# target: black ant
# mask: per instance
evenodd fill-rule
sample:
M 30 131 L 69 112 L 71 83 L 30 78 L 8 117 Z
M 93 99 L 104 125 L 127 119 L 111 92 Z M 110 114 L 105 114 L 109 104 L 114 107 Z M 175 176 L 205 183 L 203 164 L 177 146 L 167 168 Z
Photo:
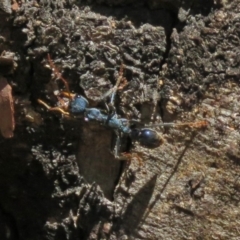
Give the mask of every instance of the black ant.
M 84 117 L 85 121 L 93 121 L 98 122 L 103 125 L 112 129 L 116 133 L 117 137 L 115 156 L 118 157 L 119 155 L 120 144 L 120 140 L 123 135 L 127 135 L 134 141 L 139 142 L 141 146 L 148 148 L 156 148 L 164 143 L 164 139 L 154 130 L 150 128 L 131 128 L 131 121 L 125 118 L 120 118 L 116 113 L 114 105 L 114 101 L 116 94 L 117 90 L 121 88 L 119 83 L 123 82 L 126 84 L 125 78 L 123 78 L 123 64 L 121 65 L 118 78 L 115 86 L 102 96 L 102 100 L 111 95 L 110 99 L 110 103 L 106 105 L 107 109 L 107 113 L 97 108 L 88 108 L 89 104 L 86 98 L 80 95 L 70 93 L 69 86 L 67 82 L 61 75 L 55 67 L 48 53 L 48 60 L 49 64 L 53 71 L 56 77 L 60 79 L 64 84 L 67 92 L 62 92 L 61 95 L 69 99 L 67 106 L 62 103 L 64 99 L 59 98 L 60 107 L 51 107 L 42 100 L 38 99 L 38 102 L 44 106 L 50 111 L 56 111 L 61 113 L 65 116 L 71 116 L 75 117 L 80 115 Z M 197 128 L 207 127 L 207 121 L 197 121 L 199 122 L 181 123 L 164 123 L 157 125 L 160 126 L 172 127 L 175 126 L 187 126 Z

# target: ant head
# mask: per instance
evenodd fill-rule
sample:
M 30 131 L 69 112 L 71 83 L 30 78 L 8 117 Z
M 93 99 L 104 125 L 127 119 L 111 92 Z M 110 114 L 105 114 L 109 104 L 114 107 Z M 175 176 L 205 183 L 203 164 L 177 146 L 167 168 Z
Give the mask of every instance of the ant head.
M 89 103 L 88 103 L 87 99 L 80 95 L 76 95 L 70 100 L 69 107 L 69 112 L 76 115 L 84 113 L 86 111 L 86 107 L 87 108 Z

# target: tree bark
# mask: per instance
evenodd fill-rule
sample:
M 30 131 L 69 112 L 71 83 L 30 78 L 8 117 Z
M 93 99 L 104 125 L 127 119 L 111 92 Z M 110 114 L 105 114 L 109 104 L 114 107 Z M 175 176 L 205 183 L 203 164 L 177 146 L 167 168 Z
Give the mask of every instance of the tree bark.
M 183 6 L 180 1 L 62 1 L 40 1 L 2 1 L 0 7 L 0 51 L 0 79 L 5 79 L 12 88 L 12 94 L 7 97 L 14 98 L 14 114 L 16 126 L 12 138 L 8 139 L 1 137 L 0 142 L 0 221 L 0 238 L 29 240 L 124 239 L 238 239 L 240 215 L 239 208 L 240 184 L 239 119 L 240 106 L 239 65 L 239 43 L 240 6 L 239 1 L 185 1 Z M 114 104 L 119 117 L 135 121 L 132 127 L 147 127 L 156 130 L 165 141 L 159 148 L 151 149 L 142 147 L 125 135 L 121 140 L 121 156 L 127 161 L 116 160 L 113 151 L 116 146 L 116 135 L 114 131 L 94 122 L 85 122 L 83 118 L 63 117 L 59 112 L 49 111 L 38 103 L 39 98 L 51 106 L 62 106 L 56 93 L 67 90 L 65 83 L 55 76 L 60 74 L 67 82 L 72 93 L 80 94 L 87 98 L 91 107 L 95 107 L 107 112 L 106 105 L 100 98 L 114 86 L 119 75 L 121 64 L 125 65 L 123 75 L 126 79 L 121 82 Z M 169 128 L 157 126 L 163 122 L 176 122 L 175 127 Z M 13 109 L 8 107 L 8 115 L 1 116 L 1 122 L 7 123 Z

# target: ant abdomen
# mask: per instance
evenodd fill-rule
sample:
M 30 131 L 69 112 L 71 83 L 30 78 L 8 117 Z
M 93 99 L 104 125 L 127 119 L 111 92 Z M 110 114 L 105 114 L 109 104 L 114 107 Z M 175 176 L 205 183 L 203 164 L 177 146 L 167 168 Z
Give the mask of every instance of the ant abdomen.
M 155 131 L 151 129 L 147 128 L 142 128 L 140 129 L 132 129 L 130 136 L 133 141 L 136 141 L 140 143 L 143 147 L 152 148 L 156 148 L 163 144 L 164 143 L 164 139 Z

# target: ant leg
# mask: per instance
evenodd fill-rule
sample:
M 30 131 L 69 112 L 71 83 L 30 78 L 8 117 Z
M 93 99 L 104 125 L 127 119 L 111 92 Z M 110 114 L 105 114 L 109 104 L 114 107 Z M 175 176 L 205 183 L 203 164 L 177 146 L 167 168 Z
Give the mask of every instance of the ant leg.
M 103 95 L 101 99 L 105 99 L 106 98 L 110 95 L 113 94 L 114 96 L 118 88 L 123 77 L 123 72 L 124 66 L 122 63 L 119 71 L 119 76 L 114 87 L 113 87 L 105 93 Z M 111 100 L 112 102 L 112 98 L 111 96 Z
M 64 111 L 64 110 L 59 107 L 51 107 L 43 101 L 39 99 L 37 101 L 50 111 L 54 111 L 59 112 L 67 116 L 69 116 L 69 112 Z
M 123 62 L 120 67 L 119 74 L 119 76 L 114 87 L 112 89 L 111 97 L 110 101 L 110 105 L 113 106 L 114 106 L 114 102 L 117 90 L 118 90 L 120 84 L 123 79 L 123 73 L 124 67 Z
M 119 76 L 114 87 L 112 88 L 104 94 L 103 95 L 101 98 L 101 100 L 105 100 L 107 97 L 111 95 L 110 99 L 110 103 L 108 104 L 107 109 L 108 111 L 112 110 L 111 111 L 115 112 L 114 102 L 117 90 L 121 88 L 119 86 L 122 81 L 124 81 L 124 82 L 126 86 L 126 80 L 127 79 L 123 78 L 123 74 L 124 66 L 125 65 L 121 64 L 119 72 Z
M 104 103 L 108 113 L 110 113 L 110 110 L 108 105 L 104 100 Z
M 115 146 L 113 152 L 114 156 L 116 160 L 121 160 L 126 161 L 126 159 L 129 163 L 129 159 L 122 153 L 120 155 L 121 145 L 121 133 L 120 133 L 116 130 L 114 131 L 117 137 L 116 140 Z
M 114 149 L 114 156 L 116 159 L 120 159 L 120 155 L 119 155 L 121 144 L 121 140 L 120 133 L 117 131 L 115 131 L 117 137 L 116 141 L 116 145 Z

